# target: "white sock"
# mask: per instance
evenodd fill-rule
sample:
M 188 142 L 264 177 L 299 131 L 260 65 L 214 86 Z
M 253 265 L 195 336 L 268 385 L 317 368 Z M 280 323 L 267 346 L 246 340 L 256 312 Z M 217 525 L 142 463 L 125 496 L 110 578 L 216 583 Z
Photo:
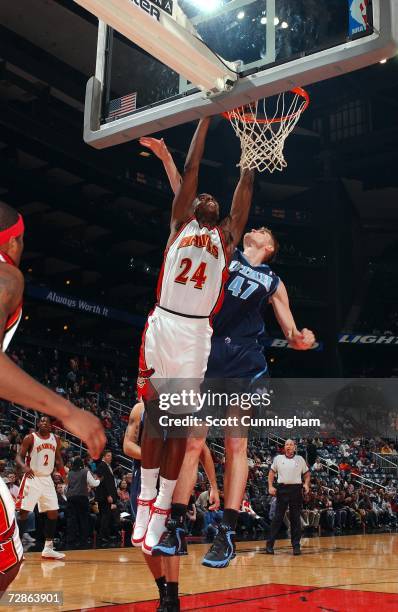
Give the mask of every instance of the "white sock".
M 156 498 L 157 493 L 157 489 L 156 487 L 160 468 L 146 469 L 141 467 L 141 489 L 139 497 L 143 500 L 151 500 Z
M 155 504 L 156 507 L 166 510 L 170 508 L 173 495 L 177 480 L 169 480 L 161 476 L 160 477 L 160 481 L 159 492 Z
M 53 541 L 51 540 L 45 540 L 45 542 L 44 547 L 47 548 L 53 548 Z

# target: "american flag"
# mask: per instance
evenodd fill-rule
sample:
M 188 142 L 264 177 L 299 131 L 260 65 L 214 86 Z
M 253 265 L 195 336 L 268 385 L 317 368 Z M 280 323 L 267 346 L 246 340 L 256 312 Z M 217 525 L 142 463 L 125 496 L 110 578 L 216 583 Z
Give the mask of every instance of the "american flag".
M 122 117 L 136 110 L 137 91 L 135 92 L 110 101 L 108 111 L 108 119 L 117 119 Z

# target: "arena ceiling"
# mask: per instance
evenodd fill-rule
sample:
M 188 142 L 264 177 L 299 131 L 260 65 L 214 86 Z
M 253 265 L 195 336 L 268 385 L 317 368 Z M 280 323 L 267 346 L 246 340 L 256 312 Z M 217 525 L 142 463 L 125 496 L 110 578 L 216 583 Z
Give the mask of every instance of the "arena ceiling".
M 82 293 L 87 297 L 136 313 L 145 313 L 153 301 L 156 277 L 167 235 L 171 194 L 158 160 L 140 156 L 141 149 L 136 142 L 106 151 L 93 150 L 82 142 L 83 105 L 86 81 L 94 72 L 96 41 L 96 20 L 70 0 L 21 0 L 0 5 L 0 197 L 23 212 L 28 227 L 23 268 L 29 281 L 50 286 L 54 289 Z M 308 192 L 317 182 L 340 176 L 367 232 L 371 232 L 380 252 L 397 239 L 398 221 L 398 107 L 398 61 L 396 57 L 387 63 L 310 87 L 312 106 L 303 119 L 301 133 L 292 136 L 286 149 L 290 168 L 282 175 L 257 178 L 256 201 L 267 208 L 281 207 Z M 203 183 L 206 189 L 221 184 L 219 197 L 228 202 L 237 177 L 238 144 L 226 123 L 216 122 L 209 140 L 203 167 Z M 330 115 L 354 100 L 368 110 L 367 119 L 360 134 L 333 142 L 325 125 L 330 125 Z M 181 169 L 194 126 L 188 124 L 164 135 Z M 279 228 L 283 236 L 294 242 L 294 229 L 282 223 Z M 257 224 L 259 217 L 254 214 L 252 222 Z M 315 209 L 319 203 L 310 202 Z

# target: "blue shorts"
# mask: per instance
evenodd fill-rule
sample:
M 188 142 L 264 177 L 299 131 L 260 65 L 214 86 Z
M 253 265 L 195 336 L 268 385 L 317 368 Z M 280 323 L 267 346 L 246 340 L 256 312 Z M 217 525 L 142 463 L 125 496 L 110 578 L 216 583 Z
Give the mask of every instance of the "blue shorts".
M 211 352 L 210 351 L 205 379 L 224 380 L 227 386 L 230 386 L 229 381 L 240 379 L 244 379 L 241 384 L 247 387 L 263 376 L 267 378 L 268 372 L 268 368 L 264 353 L 263 347 L 257 340 L 237 338 L 212 337 Z

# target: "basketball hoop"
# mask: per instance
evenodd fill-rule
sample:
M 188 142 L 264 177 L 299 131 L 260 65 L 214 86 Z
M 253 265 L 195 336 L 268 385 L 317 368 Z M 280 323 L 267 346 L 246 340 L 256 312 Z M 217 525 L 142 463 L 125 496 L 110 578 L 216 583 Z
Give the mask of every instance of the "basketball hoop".
M 267 99 L 257 101 L 221 114 L 229 120 L 236 134 L 240 138 L 242 152 L 240 161 L 238 165 L 243 169 L 256 169 L 260 172 L 267 170 L 272 174 L 275 170 L 282 171 L 287 165 L 283 152 L 285 141 L 296 125 L 301 115 L 308 106 L 310 101 L 308 93 L 304 89 L 297 87 L 288 92 L 278 94 L 274 115 L 270 116 L 266 108 Z M 291 95 L 293 100 L 288 101 Z

